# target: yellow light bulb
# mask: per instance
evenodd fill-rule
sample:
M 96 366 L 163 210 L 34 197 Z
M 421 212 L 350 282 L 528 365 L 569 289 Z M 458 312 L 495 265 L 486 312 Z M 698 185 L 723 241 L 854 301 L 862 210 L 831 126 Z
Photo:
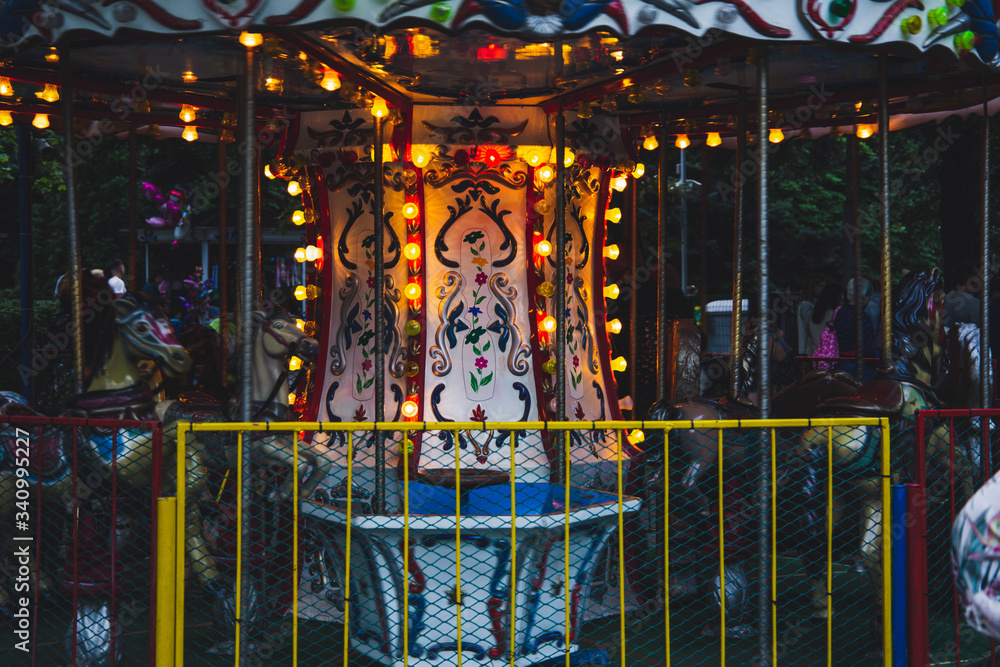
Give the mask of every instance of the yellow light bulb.
M 50 123 L 47 114 L 36 114 L 33 119 L 32 125 L 38 129 L 44 129 L 49 127 Z
M 191 71 L 184 71 L 181 76 L 184 83 L 192 83 L 197 81 L 198 77 Z
M 404 417 L 411 418 L 417 416 L 418 412 L 418 406 L 416 402 L 412 400 L 408 400 L 403 403 L 401 407 L 401 411 Z
M 611 245 L 606 246 L 603 253 L 605 257 L 611 260 L 616 260 L 620 254 L 620 250 L 616 243 Z
M 195 126 L 189 125 L 184 127 L 184 131 L 182 133 L 182 138 L 189 142 L 195 141 L 198 137 L 198 133 Z
M 406 202 L 402 208 L 402 213 L 403 217 L 409 220 L 415 219 L 419 214 L 419 208 L 417 204 L 413 202 Z
M 292 215 L 292 222 L 297 226 L 303 225 L 306 220 L 304 212 L 300 210 L 295 210 Z
M 614 190 L 618 192 L 622 192 L 626 189 L 627 185 L 627 178 L 624 176 L 619 176 L 612 179 L 611 185 Z
M 296 398 L 296 394 L 292 392 L 291 391 L 288 395 L 288 404 L 292 406 L 295 402 Z
M 294 297 L 298 300 L 305 300 L 307 297 L 307 290 L 305 286 L 300 285 L 295 288 L 294 293 Z
M 542 321 L 541 326 L 543 330 L 550 333 L 555 331 L 557 324 L 556 319 L 551 316 L 546 316 Z
M 575 161 L 576 157 L 573 151 L 567 147 L 564 151 L 564 167 L 569 168 Z
M 36 97 L 51 103 L 59 100 L 59 95 L 57 87 L 52 84 L 45 84 L 43 90 L 35 93 Z
M 874 134 L 874 130 L 872 125 L 864 124 L 858 124 L 856 130 L 856 135 L 858 138 L 865 139 L 870 137 Z
M 779 128 L 771 128 L 769 131 L 769 142 L 777 144 L 784 140 L 784 136 L 783 131 Z
M 320 82 L 321 87 L 328 91 L 336 91 L 341 87 L 341 83 L 338 74 L 330 68 L 324 68 L 323 76 Z
M 385 100 L 381 98 L 376 98 L 371 109 L 371 114 L 377 118 L 385 118 L 389 113 Z
M 645 166 L 641 163 L 637 163 L 637 164 L 632 173 L 635 178 L 640 178 L 644 175 L 645 171 Z
M 410 300 L 416 300 L 420 299 L 422 292 L 420 285 L 414 282 L 410 282 L 412 283 L 408 283 L 404 291 L 406 298 Z
M 403 253 L 405 257 L 409 260 L 417 260 L 421 255 L 421 246 L 417 243 L 408 243 L 404 248 Z
M 706 144 L 710 147 L 715 147 L 720 146 L 722 142 L 720 133 L 716 132 L 713 132 L 708 134 L 706 141 Z
M 322 256 L 322 251 L 314 245 L 308 245 L 305 250 L 305 258 L 307 261 L 314 262 Z
M 295 324 L 298 329 L 304 331 L 305 323 L 305 321 L 301 319 L 297 318 Z
M 544 158 L 541 151 L 533 151 L 529 154 L 527 162 L 528 162 L 529 166 L 536 167 L 541 164 Z
M 270 166 L 269 164 L 266 164 L 264 168 L 264 173 L 267 178 L 271 180 L 275 179 L 276 175 L 271 171 Z
M 636 444 L 645 441 L 645 436 L 643 431 L 639 429 L 635 429 L 627 436 L 627 440 L 632 444 Z
M 239 40 L 241 44 L 248 48 L 252 48 L 259 46 L 263 43 L 263 36 L 258 33 L 242 32 L 239 37 Z
M 545 165 L 538 170 L 538 174 L 539 178 L 542 182 L 547 183 L 551 182 L 555 177 L 555 171 L 549 165 Z
M 296 180 L 290 180 L 287 187 L 288 194 L 292 196 L 296 196 L 301 195 L 302 189 L 298 181 Z
M 604 289 L 604 294 L 605 298 L 610 299 L 617 299 L 620 292 L 619 288 L 616 284 L 606 285 Z
M 302 367 L 302 359 L 294 355 L 289 358 L 289 362 L 288 366 L 289 370 L 293 371 L 298 370 Z
M 411 153 L 411 157 L 414 165 L 421 168 L 427 165 L 430 160 L 430 156 L 428 152 L 420 149 L 412 149 Z
M 179 117 L 183 122 L 188 123 L 192 122 L 196 117 L 196 111 L 194 107 L 190 105 L 184 104 L 181 109 L 179 113 Z
M 8 77 L 0 77 L 0 96 L 13 96 L 14 93 L 12 85 Z
M 5 111 L 0 111 L 0 126 L 10 126 L 13 122 L 12 116 L 9 111 L 3 110 Z
M 690 141 L 687 134 L 678 134 L 675 141 L 675 146 L 680 149 L 685 149 L 690 146 Z
M 296 261 L 301 263 L 306 260 L 306 249 L 300 247 L 294 251 L 293 255 Z
M 650 135 L 644 138 L 643 144 L 643 148 L 647 150 L 655 150 L 659 145 L 658 141 L 655 135 Z
M 616 318 L 607 322 L 608 330 L 613 334 L 620 334 L 622 330 L 622 322 Z
M 611 361 L 611 367 L 613 371 L 620 372 L 624 372 L 627 367 L 627 362 L 623 356 L 619 356 Z
M 551 243 L 543 239 L 536 244 L 535 249 L 536 252 L 539 256 L 546 257 L 550 255 L 552 251 L 552 247 Z
M 622 215 L 620 208 L 609 208 L 605 213 L 605 221 L 612 223 L 619 223 L 621 219 Z

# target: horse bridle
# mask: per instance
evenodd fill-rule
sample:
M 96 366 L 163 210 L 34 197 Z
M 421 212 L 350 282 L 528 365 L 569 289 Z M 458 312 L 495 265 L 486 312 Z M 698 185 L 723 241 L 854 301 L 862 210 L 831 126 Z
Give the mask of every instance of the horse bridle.
M 258 419 L 270 405 L 272 405 L 282 384 L 287 378 L 289 370 L 285 368 L 276 380 L 267 398 L 254 413 L 252 417 L 252 421 L 257 421 Z M 294 354 L 301 339 L 296 340 L 292 342 L 288 342 L 271 327 L 271 322 L 272 318 L 266 318 L 261 325 L 261 330 L 272 337 L 280 346 L 287 349 L 289 354 Z M 289 387 L 289 391 L 294 393 L 305 377 L 304 373 L 300 373 L 297 378 L 295 384 Z M 286 319 L 280 318 L 282 321 L 291 323 Z

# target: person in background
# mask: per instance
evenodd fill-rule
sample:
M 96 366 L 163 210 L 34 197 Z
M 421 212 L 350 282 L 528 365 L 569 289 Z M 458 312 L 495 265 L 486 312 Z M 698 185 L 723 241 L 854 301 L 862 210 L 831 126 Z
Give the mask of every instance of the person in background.
M 846 304 L 840 307 L 833 321 L 836 332 L 839 351 L 841 357 L 853 356 L 855 349 L 855 327 L 859 312 L 864 314 L 866 308 L 871 301 L 873 292 L 873 285 L 867 278 L 861 278 L 859 284 L 859 297 L 856 304 L 854 300 L 855 279 L 849 281 L 846 290 Z M 862 339 L 862 356 L 869 358 L 877 358 L 881 355 L 877 343 L 874 326 L 869 318 L 862 315 L 860 320 Z M 861 382 L 868 382 L 875 378 L 877 367 L 874 362 L 865 362 Z M 841 370 L 848 373 L 854 373 L 854 362 L 841 362 Z
M 821 274 L 813 273 L 806 277 L 801 294 L 799 306 L 797 310 L 797 348 L 799 356 L 811 356 L 818 343 L 818 334 L 814 341 L 810 342 L 809 333 L 809 320 L 816 302 L 827 283 L 825 278 Z
M 825 284 L 808 318 L 806 329 L 806 352 L 804 356 L 812 356 L 819 345 L 821 336 L 828 323 L 832 321 L 837 309 L 841 304 L 841 288 L 839 283 L 831 282 Z
M 943 310 L 943 326 L 948 328 L 957 323 L 970 323 L 979 326 L 980 322 L 980 302 L 978 296 L 980 284 L 976 267 L 971 264 L 965 263 L 957 267 L 955 275 L 957 279 L 953 284 L 953 289 L 945 295 Z
M 112 290 L 116 297 L 123 295 L 126 291 L 125 283 L 123 279 L 125 274 L 123 261 L 116 258 L 111 261 L 108 266 L 108 282 Z
M 150 297 L 154 302 L 161 303 L 161 294 L 159 290 L 159 285 L 162 281 L 162 276 L 159 272 L 149 278 L 149 279 L 142 289 L 143 293 Z

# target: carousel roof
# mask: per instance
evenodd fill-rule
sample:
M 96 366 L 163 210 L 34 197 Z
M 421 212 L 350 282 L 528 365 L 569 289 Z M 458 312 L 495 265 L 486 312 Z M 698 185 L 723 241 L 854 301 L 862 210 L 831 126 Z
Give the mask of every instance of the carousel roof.
M 733 131 L 739 91 L 756 89 L 755 60 L 762 44 L 769 47 L 769 101 L 774 125 L 792 129 L 874 122 L 879 54 L 888 58 L 890 110 L 893 114 L 938 113 L 967 107 L 988 96 L 997 63 L 997 22 L 989 0 L 897 0 L 891 3 L 868 0 L 569 0 L 465 0 L 430 2 L 425 0 L 265 2 L 261 0 L 200 0 L 42 3 L 12 0 L 2 3 L 0 75 L 13 81 L 13 95 L 0 96 L 0 111 L 59 114 L 59 105 L 35 98 L 44 84 L 59 84 L 58 53 L 70 51 L 76 113 L 83 118 L 178 125 L 177 112 L 186 103 L 199 109 L 195 125 L 220 131 L 232 122 L 244 49 L 236 37 L 241 30 L 264 34 L 257 77 L 259 115 L 279 117 L 296 111 L 358 107 L 376 94 L 398 109 L 425 104 L 528 105 L 620 116 L 631 127 L 657 124 L 678 132 Z

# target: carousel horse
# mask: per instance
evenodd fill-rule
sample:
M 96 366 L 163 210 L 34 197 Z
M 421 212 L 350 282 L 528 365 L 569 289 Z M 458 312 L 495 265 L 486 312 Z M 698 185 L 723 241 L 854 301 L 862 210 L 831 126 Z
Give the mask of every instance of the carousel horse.
M 1000 473 L 997 473 L 978 490 L 956 516 L 952 528 L 951 550 L 953 570 L 959 601 L 966 623 L 978 631 L 992 638 L 1000 638 Z
M 205 528 L 211 521 L 202 516 L 199 506 L 209 499 L 213 505 L 228 492 L 225 471 L 233 471 L 239 466 L 235 438 L 227 432 L 190 432 L 186 437 L 187 538 L 186 551 L 191 570 L 199 584 L 219 598 L 231 599 L 232 587 L 220 574 L 218 566 L 220 559 L 228 564 L 233 558 L 216 548 L 217 536 Z M 251 419 L 255 421 L 285 421 L 289 419 L 288 359 L 294 355 L 303 360 L 303 365 L 311 363 L 318 355 L 318 343 L 296 327 L 295 320 L 283 307 L 273 306 L 266 312 L 257 311 L 252 314 L 252 332 L 253 365 Z M 290 434 L 255 432 L 244 435 L 244 452 L 260 470 L 264 465 L 280 482 L 267 493 L 268 500 L 274 504 L 291 496 L 296 453 Z M 233 421 L 238 411 L 234 400 L 225 406 L 205 394 L 194 392 L 157 405 L 157 412 L 165 426 L 165 439 L 175 440 L 177 422 Z M 326 446 L 310 440 L 299 440 L 296 452 L 308 474 L 300 486 L 300 498 L 310 497 L 319 483 L 326 477 L 331 461 Z
M 941 353 L 938 316 L 928 305 L 939 283 L 938 271 L 909 273 L 897 286 L 893 303 L 893 356 L 891 368 L 882 370 L 877 378 L 850 395 L 826 400 L 817 409 L 817 417 L 888 417 L 893 428 L 891 457 L 895 460 L 913 450 L 915 414 L 917 410 L 943 407 L 933 387 L 935 362 Z M 881 435 L 878 426 L 841 426 L 832 428 L 833 448 L 832 456 L 840 486 L 845 488 L 852 501 L 861 505 L 860 540 L 855 569 L 869 574 L 878 599 L 881 599 L 882 512 L 881 495 Z M 828 458 L 828 430 L 825 426 L 806 429 L 795 452 L 802 472 L 801 492 L 807 497 L 820 498 L 825 495 L 825 469 Z M 926 455 L 929 485 L 936 475 L 944 476 L 950 468 L 951 436 L 945 423 L 928 432 Z M 976 472 L 974 459 L 965 443 L 954 443 L 954 473 L 958 496 L 971 496 Z M 826 616 L 826 591 L 818 570 L 809 574 L 814 581 L 813 600 L 814 613 L 821 618 Z M 826 512 L 818 512 L 807 532 L 814 537 L 825 534 Z M 836 525 L 841 514 L 835 503 L 828 511 L 833 511 Z

